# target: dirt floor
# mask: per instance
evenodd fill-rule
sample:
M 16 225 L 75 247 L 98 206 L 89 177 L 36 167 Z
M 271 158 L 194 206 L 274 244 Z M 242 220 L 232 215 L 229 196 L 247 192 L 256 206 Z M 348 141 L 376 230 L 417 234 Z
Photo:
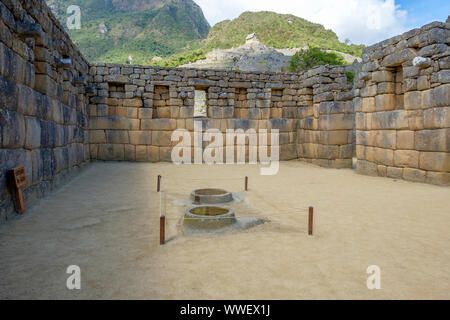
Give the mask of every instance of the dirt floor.
M 352 170 L 326 169 L 296 161 L 282 163 L 278 175 L 260 177 L 258 165 L 209 166 L 125 163 L 93 163 L 71 182 L 30 208 L 25 216 L 0 226 L 0 298 L 118 299 L 450 299 L 450 188 L 358 175 Z M 221 187 L 245 197 L 243 201 L 232 206 L 238 216 L 264 218 L 269 222 L 239 233 L 189 236 L 182 234 L 181 221 L 189 194 L 194 188 Z M 159 246 L 159 195 L 156 191 L 156 176 L 163 175 L 169 242 L 164 246 Z M 66 289 L 67 268 L 70 264 L 81 267 L 81 290 Z M 371 264 L 381 267 L 381 290 L 369 290 L 366 285 L 367 269 Z M 315 206 L 315 236 L 307 236 L 307 207 Z M 245 175 L 249 176 L 249 192 L 243 193 Z

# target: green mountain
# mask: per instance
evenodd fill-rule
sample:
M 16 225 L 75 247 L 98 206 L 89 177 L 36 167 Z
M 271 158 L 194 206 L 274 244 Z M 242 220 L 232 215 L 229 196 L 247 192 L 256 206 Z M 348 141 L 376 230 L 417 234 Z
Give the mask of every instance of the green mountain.
M 74 3 L 81 8 L 81 30 L 67 30 L 72 39 L 88 59 L 93 62 L 106 62 L 125 63 L 130 54 L 133 58 L 133 64 L 149 64 L 154 56 L 166 57 L 178 53 L 183 50 L 188 50 L 191 41 L 205 38 L 210 28 L 200 7 L 193 0 L 78 0 L 74 2 L 70 0 L 46 0 L 48 4 L 56 16 L 66 28 L 67 17 L 72 15 L 67 13 L 67 8 Z
M 364 46 L 360 45 L 349 45 L 341 42 L 333 31 L 325 29 L 322 25 L 313 23 L 293 15 L 279 14 L 272 12 L 245 12 L 235 19 L 222 21 L 211 28 L 206 20 L 200 7 L 192 0 L 76 0 L 47 0 L 47 3 L 65 27 L 68 15 L 67 8 L 74 3 L 81 8 L 81 30 L 67 30 L 73 41 L 90 61 L 97 62 L 125 63 L 130 54 L 133 58 L 133 64 L 151 64 L 163 66 L 177 66 L 205 58 L 206 54 L 214 49 L 227 49 L 243 45 L 248 34 L 256 33 L 259 40 L 265 45 L 277 48 L 293 48 L 304 47 L 308 45 L 328 50 L 334 50 L 360 57 Z
M 262 44 L 276 48 L 298 48 L 307 46 L 311 46 L 326 50 L 332 50 L 349 54 L 353 56 L 361 57 L 364 45 L 360 45 L 348 44 L 340 42 L 336 34 L 331 30 L 325 29 L 322 25 L 313 23 L 293 15 L 283 14 L 279 14 L 272 12 L 263 11 L 261 12 L 244 12 L 237 18 L 233 20 L 226 20 L 217 24 L 210 30 L 207 38 L 203 40 L 197 41 L 191 44 L 192 49 L 185 51 L 163 60 L 158 64 L 164 66 L 175 66 L 188 63 L 193 62 L 197 59 L 204 58 L 205 54 L 215 49 L 228 49 L 234 47 L 238 47 L 244 44 L 246 39 L 247 35 L 255 33 Z
M 237 18 L 233 20 L 226 20 L 217 24 L 211 29 L 205 42 L 206 47 L 223 49 L 240 46 L 245 43 L 246 36 L 252 33 L 256 33 L 260 41 L 266 45 L 277 48 L 294 48 L 303 47 L 308 45 L 324 49 L 335 50 L 355 55 L 361 55 L 362 46 L 348 45 L 340 42 L 337 36 L 333 31 L 325 29 L 322 25 L 313 23 L 293 15 L 263 11 L 261 12 L 245 12 Z

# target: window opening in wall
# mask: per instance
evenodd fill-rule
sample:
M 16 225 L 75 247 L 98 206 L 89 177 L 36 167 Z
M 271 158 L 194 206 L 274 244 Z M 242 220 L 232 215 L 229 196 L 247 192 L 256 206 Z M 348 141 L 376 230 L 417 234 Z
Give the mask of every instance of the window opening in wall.
M 165 86 L 155 85 L 154 87 L 153 102 L 153 118 L 170 118 L 170 103 L 169 86 Z
M 270 113 L 271 111 L 270 117 L 273 118 L 282 118 L 282 108 L 283 106 L 282 101 L 283 93 L 283 89 L 277 89 L 273 88 L 271 94 L 271 108 Z
M 248 117 L 248 98 L 247 93 L 248 93 L 246 88 L 235 88 L 235 101 L 234 114 L 234 118 L 238 118 L 247 119 Z
M 207 91 L 203 89 L 195 89 L 194 104 L 194 117 L 197 118 L 203 118 L 207 117 Z
M 398 110 L 404 109 L 404 86 L 403 79 L 404 81 L 403 74 L 403 69 L 401 66 L 394 68 L 393 73 L 394 71 L 395 91 L 395 105 L 395 109 Z

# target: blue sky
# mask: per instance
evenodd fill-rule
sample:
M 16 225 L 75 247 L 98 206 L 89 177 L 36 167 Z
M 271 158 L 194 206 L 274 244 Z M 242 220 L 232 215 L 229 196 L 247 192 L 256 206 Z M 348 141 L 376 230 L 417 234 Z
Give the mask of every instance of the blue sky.
M 370 45 L 433 21 L 445 21 L 450 12 L 450 0 L 313 0 L 193 0 L 201 6 L 206 17 L 211 25 L 224 20 L 237 18 L 243 11 L 272 11 L 285 14 L 292 14 L 323 25 L 327 28 L 336 32 L 341 41 L 349 39 L 352 43 Z
M 433 21 L 445 21 L 450 14 L 450 0 L 430 0 L 426 1 L 422 0 L 397 0 L 396 3 L 398 5 L 403 9 L 407 11 L 407 15 L 408 17 L 406 26 L 410 29 L 414 28 L 419 27 Z

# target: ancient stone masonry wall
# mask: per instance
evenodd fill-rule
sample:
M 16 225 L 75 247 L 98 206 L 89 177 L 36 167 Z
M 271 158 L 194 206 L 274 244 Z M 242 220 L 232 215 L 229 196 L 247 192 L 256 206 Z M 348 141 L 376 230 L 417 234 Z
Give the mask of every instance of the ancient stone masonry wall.
M 194 127 L 194 115 L 195 93 L 201 91 L 206 92 L 207 117 L 201 120 L 203 129 L 219 129 L 223 134 L 228 129 L 255 129 L 280 130 L 280 160 L 287 160 L 301 158 L 312 160 L 318 157 L 324 160 L 315 163 L 328 166 L 351 167 L 351 134 L 353 119 L 351 85 L 347 84 L 344 67 L 329 67 L 323 66 L 301 74 L 279 74 L 162 68 L 135 66 L 96 64 L 90 69 L 95 93 L 91 95 L 89 107 L 90 123 L 89 141 L 91 158 L 101 160 L 153 161 L 171 161 L 171 152 L 175 142 L 170 141 L 174 129 L 187 129 L 192 134 Z
M 353 66 L 341 67 L 320 66 L 307 72 L 307 79 L 303 81 L 300 93 L 304 108 L 299 108 L 298 139 L 298 155 L 299 159 L 326 167 L 347 168 L 352 168 L 353 146 L 353 134 L 352 130 L 354 121 L 352 82 L 346 76 L 346 72 L 353 72 Z
M 445 185 L 450 185 L 450 27 L 449 23 L 434 22 L 419 29 L 415 29 L 365 49 L 363 55 L 363 63 L 356 79 L 354 103 L 356 114 L 358 173 Z
M 0 5 L 0 153 L 0 220 L 4 220 L 13 210 L 11 192 L 6 181 L 6 171 L 19 166 L 25 166 L 27 179 L 24 195 L 26 203 L 43 195 L 69 174 L 89 159 L 86 130 L 88 125 L 86 100 L 84 92 L 89 69 L 89 65 L 72 43 L 63 28 L 54 17 L 43 0 L 1 0 Z

